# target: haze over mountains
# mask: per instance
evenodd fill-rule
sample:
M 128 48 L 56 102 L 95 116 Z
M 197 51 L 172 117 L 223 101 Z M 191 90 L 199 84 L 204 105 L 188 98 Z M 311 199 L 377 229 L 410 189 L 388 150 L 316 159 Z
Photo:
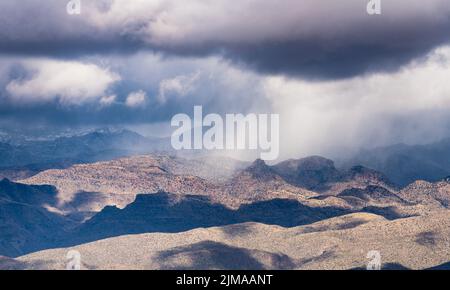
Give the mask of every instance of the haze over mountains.
M 47 169 L 68 167 L 74 164 L 89 163 L 129 156 L 159 152 L 173 154 L 168 138 L 145 137 L 130 130 L 106 128 L 73 135 L 67 133 L 40 139 L 1 131 L 0 138 L 0 176 L 12 179 L 22 179 Z M 450 175 L 450 139 L 445 139 L 439 142 L 425 145 L 408 145 L 402 144 L 368 150 L 363 150 L 345 159 L 337 159 L 337 167 L 342 168 L 350 168 L 361 165 L 382 173 L 398 186 L 405 186 L 417 180 L 424 180 L 432 182 L 438 181 Z M 278 171 L 284 171 L 292 179 L 298 164 L 289 159 L 278 166 Z M 297 177 L 297 182 L 305 183 L 306 188 L 313 186 L 315 179 L 308 180 L 308 176 L 303 174 L 300 181 Z M 324 172 L 323 178 L 335 178 L 332 166 L 328 165 L 330 171 Z M 312 166 L 310 170 L 314 170 L 314 166 L 326 167 L 328 164 L 313 164 L 311 160 L 308 165 L 302 167 Z M 287 172 L 291 169 L 295 169 L 291 172 Z M 230 162 L 229 166 L 234 166 Z
M 405 186 L 417 180 L 424 180 L 433 182 L 438 181 L 450 175 L 450 138 L 435 143 L 424 145 L 414 145 L 414 146 L 402 144 L 378 148 L 371 150 L 363 150 L 355 156 L 341 163 L 345 166 L 351 166 L 355 164 L 360 164 L 379 171 L 387 175 L 392 181 L 401 186 Z
M 36 141 L 16 146 L 18 153 L 4 163 L 22 160 L 25 167 L 30 160 L 41 162 L 52 169 L 40 169 L 29 176 L 12 181 L 5 179 L 0 182 L 0 255 L 18 259 L 0 259 L 0 268 L 53 268 L 61 264 L 59 254 L 67 250 L 52 250 L 36 253 L 41 250 L 71 247 L 84 250 L 88 257 L 84 268 L 186 268 L 239 269 L 356 268 L 364 265 L 365 253 L 350 243 L 386 251 L 388 267 L 397 265 L 414 268 L 429 268 L 446 263 L 449 258 L 444 249 L 446 231 L 443 226 L 435 229 L 430 224 L 432 220 L 439 221 L 447 219 L 450 202 L 450 180 L 435 176 L 436 182 L 416 181 L 404 187 L 392 182 L 389 175 L 362 165 L 355 165 L 338 168 L 333 161 L 319 156 L 288 160 L 271 166 L 260 160 L 249 163 L 218 156 L 175 156 L 161 149 L 163 142 L 148 139 L 130 131 L 101 131 L 79 136 L 59 138 L 52 141 Z M 394 250 L 405 245 L 426 255 L 427 251 L 445 251 L 440 255 L 423 262 L 412 257 L 413 252 L 402 253 Z M 134 245 L 152 240 L 155 246 L 147 249 L 152 256 L 143 264 L 139 257 L 140 248 Z M 116 259 L 101 262 L 105 250 L 115 248 L 119 258 L 130 255 L 121 262 Z M 218 258 L 224 255 L 241 256 L 234 265 Z M 34 157 L 23 153 L 34 146 L 43 153 Z M 304 242 L 301 253 L 294 253 L 294 242 Z M 365 230 L 372 234 L 373 243 L 362 237 Z M 63 166 L 55 166 L 55 160 L 70 160 Z M 402 231 L 402 223 L 405 229 L 415 234 L 415 239 Z M 63 146 L 66 150 L 57 150 L 51 155 L 53 146 Z M 152 153 L 141 151 L 141 146 L 148 145 Z M 444 149 L 444 142 L 429 147 Z M 315 252 L 314 244 L 319 245 L 322 250 Z M 85 151 L 93 154 L 82 155 Z M 395 235 L 389 236 L 391 230 Z
M 0 146 L 0 176 L 16 179 L 33 175 L 40 171 L 51 168 L 64 168 L 73 164 L 94 162 L 104 160 L 108 160 L 124 156 L 128 156 L 159 151 L 170 151 L 170 144 L 167 139 L 150 138 L 144 137 L 134 132 L 127 130 L 115 130 L 107 128 L 83 134 L 58 137 L 41 140 L 37 139 L 29 139 L 22 136 L 9 135 L 4 132 Z

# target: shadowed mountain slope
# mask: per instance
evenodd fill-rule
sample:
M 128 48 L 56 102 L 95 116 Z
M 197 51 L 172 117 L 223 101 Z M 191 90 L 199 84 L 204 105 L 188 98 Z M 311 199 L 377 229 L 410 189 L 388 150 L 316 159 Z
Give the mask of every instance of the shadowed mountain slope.
M 293 200 L 276 199 L 243 205 L 235 211 L 219 204 L 212 203 L 207 197 L 187 195 L 182 197 L 172 194 L 161 192 L 156 194 L 138 195 L 135 201 L 123 209 L 109 206 L 83 224 L 76 231 L 69 243 L 87 242 L 114 236 L 154 232 L 178 232 L 190 230 L 196 228 L 202 228 L 248 222 L 256 222 L 291 227 L 310 223 L 348 213 L 348 211 L 337 208 L 312 208 Z
M 286 229 L 278 226 L 249 223 L 203 229 L 199 228 L 191 231 L 179 233 L 156 233 L 122 236 L 75 246 L 82 256 L 82 267 L 86 269 L 224 269 L 228 270 L 243 269 L 249 270 L 272 269 L 365 269 L 369 260 L 366 255 L 375 249 L 381 253 L 382 269 L 446 269 L 450 258 L 448 243 L 450 235 L 450 214 L 448 210 L 434 212 L 422 217 L 414 217 L 390 221 L 374 214 L 358 213 L 332 218 L 308 225 Z M 21 257 L 17 261 L 32 269 L 64 269 L 68 248 L 40 252 Z
M 65 230 L 71 223 L 69 220 L 52 210 L 56 203 L 56 188 L 49 186 L 31 186 L 13 183 L 5 179 L 0 182 L 0 255 L 10 256 L 12 257 L 50 247 L 60 238 L 65 234 Z

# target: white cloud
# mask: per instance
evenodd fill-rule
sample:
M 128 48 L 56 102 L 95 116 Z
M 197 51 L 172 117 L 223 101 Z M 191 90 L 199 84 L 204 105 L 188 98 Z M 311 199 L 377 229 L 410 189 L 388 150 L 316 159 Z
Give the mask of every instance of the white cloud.
M 169 79 L 165 79 L 160 82 L 159 89 L 158 102 L 165 104 L 169 98 L 173 97 L 177 98 L 186 96 L 189 93 L 193 91 L 195 84 L 199 78 L 200 74 L 201 73 L 197 72 L 189 75 L 180 75 Z
M 109 87 L 120 79 L 118 75 L 107 69 L 99 67 L 93 64 L 70 61 L 61 61 L 45 59 L 21 61 L 21 64 L 29 76 L 24 79 L 16 79 L 11 81 L 7 84 L 6 89 L 13 101 L 22 102 L 45 102 L 57 100 L 62 104 L 73 105 L 79 105 L 88 102 L 96 101 L 106 94 Z
M 115 95 L 108 95 L 110 96 L 105 96 L 100 99 L 100 104 L 104 106 L 108 106 L 114 104 L 112 103 L 116 102 L 117 96 Z
M 128 80 L 132 80 L 134 86 L 147 92 L 156 92 L 150 101 L 158 101 L 158 107 L 162 109 L 175 105 L 182 110 L 191 111 L 194 105 L 202 104 L 213 112 L 254 112 L 254 107 L 263 108 L 267 112 L 267 104 L 261 98 L 260 84 L 261 78 L 258 74 L 232 65 L 217 57 L 199 58 L 188 58 L 176 57 L 166 58 L 146 52 L 136 54 L 125 59 L 119 58 L 112 60 L 119 68 L 120 73 Z
M 146 93 L 144 91 L 140 90 L 140 91 L 130 93 L 127 97 L 126 100 L 126 105 L 131 108 L 136 108 L 146 103 L 147 97 Z

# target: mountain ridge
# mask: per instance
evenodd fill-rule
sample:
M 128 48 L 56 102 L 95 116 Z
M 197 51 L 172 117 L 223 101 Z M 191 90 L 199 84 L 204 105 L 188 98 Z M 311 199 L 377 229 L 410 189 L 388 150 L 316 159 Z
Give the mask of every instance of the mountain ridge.
M 355 164 L 360 164 L 374 169 L 384 173 L 394 182 L 400 186 L 404 187 L 418 180 L 424 180 L 432 182 L 439 181 L 450 174 L 450 138 L 446 138 L 440 141 L 423 145 L 413 145 L 401 144 L 362 150 L 351 157 L 344 160 L 339 161 L 340 166 L 345 167 L 349 167 Z

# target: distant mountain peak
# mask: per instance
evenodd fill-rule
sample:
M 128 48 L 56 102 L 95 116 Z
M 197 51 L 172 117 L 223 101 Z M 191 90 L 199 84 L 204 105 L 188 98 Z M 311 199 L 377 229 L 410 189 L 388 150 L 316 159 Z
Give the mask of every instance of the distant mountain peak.
M 122 128 L 120 128 L 104 127 L 102 128 L 96 129 L 94 132 L 102 133 L 107 134 L 116 133 L 120 133 L 126 130 Z
M 11 184 L 12 182 L 7 178 L 3 178 L 0 182 L 0 184 Z
M 278 164 L 274 166 L 275 172 L 291 183 L 308 189 L 312 189 L 328 182 L 337 181 L 340 175 L 339 171 L 336 169 L 333 161 L 323 157 L 315 156 L 299 159 L 292 159 Z
M 260 179 L 268 179 L 275 178 L 278 176 L 275 172 L 271 167 L 266 164 L 266 162 L 260 159 L 258 159 L 252 163 L 249 167 L 244 170 L 245 173 L 247 173 L 251 174 L 253 178 Z
M 391 182 L 389 178 L 382 173 L 376 170 L 359 165 L 355 166 L 354 166 L 347 171 L 344 175 L 344 179 L 350 180 L 354 180 L 358 179 L 361 180 L 365 180 L 366 182 L 370 182 L 383 184 L 389 187 L 390 188 L 395 189 L 396 185 Z
M 250 168 L 265 168 L 267 167 L 268 169 L 268 166 L 264 160 L 260 159 L 256 159 L 249 167 Z
M 349 167 L 355 164 L 360 164 L 384 173 L 391 180 L 399 186 L 404 187 L 412 183 L 417 180 L 425 180 L 431 182 L 435 182 L 441 180 L 450 173 L 450 139 L 446 138 L 441 141 L 423 145 L 410 145 L 400 144 L 368 150 L 362 150 L 349 159 L 340 162 L 342 167 Z
M 84 136 L 89 135 L 103 135 L 107 136 L 114 135 L 126 135 L 130 134 L 134 135 L 141 136 L 141 135 L 133 131 L 127 129 L 119 128 L 103 128 L 99 129 L 83 134 Z
M 308 157 L 301 159 L 299 159 L 298 162 L 302 169 L 309 170 L 316 170 L 331 169 L 335 169 L 334 161 L 331 160 L 324 157 L 318 156 L 310 156 L 312 157 Z
M 318 156 L 312 156 L 299 159 L 291 159 L 280 163 L 275 167 L 283 167 L 287 170 L 301 171 L 318 170 L 330 169 L 334 170 L 336 169 L 333 161 L 324 157 Z
M 364 177 L 373 177 L 382 180 L 387 180 L 387 176 L 386 178 L 382 173 L 378 171 L 361 165 L 351 167 L 348 171 L 348 173 L 349 177 L 354 178 L 359 176 Z

